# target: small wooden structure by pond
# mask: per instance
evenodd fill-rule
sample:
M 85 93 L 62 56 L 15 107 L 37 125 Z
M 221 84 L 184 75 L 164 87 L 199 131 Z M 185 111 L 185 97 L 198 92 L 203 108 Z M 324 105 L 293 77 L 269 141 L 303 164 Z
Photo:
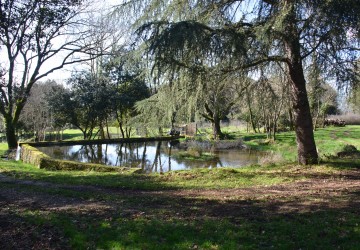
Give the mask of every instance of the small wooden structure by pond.
M 174 128 L 175 130 L 180 132 L 180 135 L 185 136 L 190 136 L 192 137 L 196 135 L 197 131 L 197 123 L 193 122 L 194 123 L 189 123 L 187 124 L 174 126 Z

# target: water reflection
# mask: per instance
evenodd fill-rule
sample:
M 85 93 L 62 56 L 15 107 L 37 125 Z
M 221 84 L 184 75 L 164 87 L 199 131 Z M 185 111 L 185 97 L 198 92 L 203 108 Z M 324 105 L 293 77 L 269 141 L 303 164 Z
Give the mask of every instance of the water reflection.
M 257 153 L 240 150 L 224 150 L 211 152 L 211 159 L 201 160 L 182 158 L 178 156 L 186 150 L 178 148 L 175 142 L 165 142 L 158 141 L 156 142 L 130 143 L 110 144 L 88 145 L 56 146 L 38 147 L 39 150 L 54 158 L 74 161 L 95 163 L 113 166 L 136 167 L 143 169 L 146 172 L 165 172 L 173 170 L 177 170 L 199 168 L 213 168 L 230 166 L 235 167 L 239 167 L 259 162 Z M 209 151 L 202 151 L 202 153 L 209 153 Z

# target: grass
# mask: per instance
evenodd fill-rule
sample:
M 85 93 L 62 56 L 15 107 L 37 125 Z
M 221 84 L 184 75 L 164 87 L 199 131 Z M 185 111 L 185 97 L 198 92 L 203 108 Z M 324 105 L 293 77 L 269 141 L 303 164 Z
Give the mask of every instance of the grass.
M 217 221 L 206 219 L 199 221 L 189 221 L 177 219 L 168 221 L 164 221 L 156 219 L 140 218 L 130 220 L 119 217 L 115 218 L 111 221 L 102 220 L 93 222 L 90 218 L 79 218 L 88 222 L 87 227 L 82 230 L 72 221 L 75 217 L 68 218 L 64 215 L 60 215 L 51 219 L 57 226 L 65 228 L 65 235 L 72 236 L 71 244 L 74 249 L 92 248 L 109 249 L 170 249 L 217 249 L 299 249 L 303 248 L 310 249 L 333 249 L 335 245 L 345 249 L 356 249 L 356 243 L 360 243 L 356 238 L 359 236 L 359 227 L 355 225 L 360 222 L 360 218 L 350 214 L 343 213 L 342 216 L 349 220 L 339 225 L 339 216 L 333 213 L 314 212 L 305 214 L 291 219 L 285 219 L 280 216 L 271 217 L 265 221 L 252 221 L 244 219 L 240 225 L 235 225 L 227 220 Z M 323 228 L 323 224 L 327 224 L 328 228 Z
M 324 155 L 333 154 L 333 152 L 337 152 L 341 150 L 345 145 L 354 145 L 358 149 L 360 149 L 360 126 L 356 125 L 350 125 L 341 128 L 331 127 L 321 129 L 315 132 L 315 137 L 318 148 L 320 155 Z
M 19 179 L 29 179 L 37 181 L 48 182 L 59 184 L 76 185 L 95 185 L 99 187 L 114 188 L 120 188 L 130 190 L 149 190 L 186 189 L 221 189 L 242 188 L 264 186 L 268 186 L 306 180 L 319 173 L 334 174 L 338 174 L 340 170 L 356 168 L 360 162 L 355 160 L 347 161 L 335 160 L 326 164 L 310 166 L 305 168 L 301 166 L 291 164 L 285 165 L 270 165 L 264 166 L 256 165 L 239 168 L 235 168 L 201 169 L 174 171 L 161 174 L 156 173 L 152 174 L 139 174 L 130 169 L 119 173 L 108 172 L 102 173 L 91 171 L 53 171 L 38 169 L 31 165 L 18 162 L 8 161 L 1 161 L 0 173 Z M 300 169 L 304 170 L 300 173 L 294 174 Z
M 297 146 L 294 131 L 277 133 L 275 141 L 268 141 L 265 133 L 245 133 L 245 131 L 230 130 L 232 134 L 235 138 L 242 138 L 245 144 L 254 149 L 264 151 L 280 153 L 286 161 L 295 162 L 297 158 Z M 328 127 L 319 129 L 314 132 L 315 140 L 320 157 L 322 158 L 340 151 L 344 146 L 349 144 L 353 145 L 360 150 L 360 125 L 349 125 L 344 127 Z
M 29 179 L 60 184 L 79 185 L 92 185 L 115 188 L 152 190 L 175 189 L 186 189 L 201 188 L 205 189 L 224 188 L 240 188 L 244 187 L 279 184 L 306 178 L 305 176 L 299 177 L 293 177 L 286 174 L 292 171 L 292 167 L 286 166 L 252 166 L 236 169 L 229 168 L 207 169 L 195 169 L 191 171 L 175 171 L 162 174 L 134 174 L 132 169 L 120 173 L 102 173 L 90 171 L 53 171 L 38 169 L 32 165 L 9 161 L 2 161 L 0 168 L 0 173 L 20 179 Z
M 188 171 L 175 171 L 162 174 L 138 174 L 131 170 L 114 173 L 101 173 L 89 171 L 50 171 L 38 169 L 33 166 L 14 161 L 0 160 L 0 174 L 14 178 L 15 182 L 7 181 L 0 181 L 0 195 L 5 202 L 0 201 L 0 223 L 5 226 L 0 231 L 0 247 L 4 238 L 6 225 L 13 225 L 16 229 L 32 236 L 32 242 L 44 242 L 51 236 L 50 245 L 62 240 L 65 246 L 72 249 L 274 249 L 357 249 L 360 244 L 360 191 L 358 187 L 360 160 L 326 158 L 326 155 L 335 155 L 345 144 L 351 144 L 360 149 L 360 126 L 347 126 L 343 128 L 324 128 L 315 132 L 316 140 L 320 155 L 324 160 L 322 164 L 310 166 L 300 166 L 294 163 L 273 164 L 261 166 L 257 165 L 240 168 L 197 169 Z M 233 130 L 232 134 L 237 138 L 242 137 L 247 144 L 255 148 L 277 152 L 291 161 L 296 155 L 296 145 L 293 133 L 287 132 L 279 134 L 275 142 L 268 142 L 263 134 L 247 134 Z M 309 183 L 319 185 L 333 182 L 341 187 L 331 186 L 327 189 L 320 187 L 305 186 Z M 6 150 L 6 146 L 0 143 L 0 150 Z M 5 200 L 8 191 L 11 195 L 11 199 Z M 349 187 L 340 188 L 349 181 Z M 21 238 L 13 238 L 21 243 Z
M 7 143 L 0 143 L 0 156 L 3 155 L 5 155 L 6 151 L 7 153 L 8 148 Z
M 350 214 L 342 213 L 343 218 L 349 220 L 339 224 L 340 219 L 337 214 L 317 212 L 305 214 L 291 219 L 285 219 L 278 216 L 271 217 L 261 222 L 244 219 L 240 225 L 235 225 L 227 220 L 219 221 L 208 219 L 197 221 L 189 221 L 177 219 L 168 221 L 164 221 L 156 219 L 140 218 L 131 220 L 115 217 L 112 221 L 100 220 L 95 221 L 83 216 L 79 218 L 74 216 L 69 217 L 64 213 L 47 219 L 57 226 L 63 228 L 67 237 L 71 237 L 70 243 L 73 249 L 95 248 L 104 249 L 220 249 L 299 249 L 303 248 L 310 249 L 332 249 L 336 246 L 341 246 L 342 249 L 356 249 L 356 246 L 360 241 L 355 239 L 359 237 L 359 227 L 355 225 L 360 223 L 360 218 Z M 75 220 L 87 221 L 87 227 L 80 229 Z M 327 224 L 328 228 L 323 228 L 323 224 Z M 39 215 L 32 218 L 38 220 Z
M 83 133 L 78 129 L 67 129 L 63 131 L 63 140 L 83 140 Z

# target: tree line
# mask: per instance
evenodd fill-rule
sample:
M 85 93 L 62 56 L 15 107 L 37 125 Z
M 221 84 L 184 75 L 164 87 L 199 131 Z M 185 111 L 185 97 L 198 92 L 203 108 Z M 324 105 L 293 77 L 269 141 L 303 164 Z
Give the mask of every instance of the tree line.
M 127 69 L 124 61 L 113 62 L 113 60 L 107 60 L 104 64 L 101 74 L 95 74 L 90 71 L 81 71 L 74 74 L 67 80 L 66 84 L 60 84 L 50 80 L 42 83 L 36 83 L 32 89 L 19 121 L 17 129 L 19 133 L 29 133 L 38 140 L 46 140 L 46 132 L 54 132 L 54 138 L 60 139 L 59 134 L 63 130 L 69 125 L 82 131 L 83 139 L 90 139 L 99 138 L 106 139 L 111 138 L 109 130 L 109 126 L 118 126 L 123 138 L 130 137 L 132 127 L 129 121 L 136 113 L 134 107 L 135 103 L 150 96 L 150 89 L 133 66 L 131 64 L 132 69 Z

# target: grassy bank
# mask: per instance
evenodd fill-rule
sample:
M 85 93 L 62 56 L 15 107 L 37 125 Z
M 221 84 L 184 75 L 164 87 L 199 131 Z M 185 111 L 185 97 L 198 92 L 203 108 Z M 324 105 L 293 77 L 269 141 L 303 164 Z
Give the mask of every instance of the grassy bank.
M 121 174 L 117 173 L 101 173 L 93 171 L 49 171 L 37 168 L 31 165 L 10 161 L 1 161 L 0 173 L 15 177 L 19 179 L 30 179 L 38 181 L 45 181 L 59 184 L 80 185 L 94 185 L 98 186 L 131 189 L 155 190 L 172 189 L 195 189 L 238 188 L 263 185 L 270 185 L 284 183 L 302 179 L 306 179 L 306 176 L 292 176 L 288 174 L 299 166 L 269 166 L 265 167 L 259 166 L 253 166 L 237 169 L 228 168 L 210 169 L 196 169 L 189 171 L 179 171 L 169 172 L 162 174 L 135 174 L 133 170 L 123 171 Z M 309 172 L 315 171 L 327 167 L 317 165 L 316 170 L 309 168 Z

